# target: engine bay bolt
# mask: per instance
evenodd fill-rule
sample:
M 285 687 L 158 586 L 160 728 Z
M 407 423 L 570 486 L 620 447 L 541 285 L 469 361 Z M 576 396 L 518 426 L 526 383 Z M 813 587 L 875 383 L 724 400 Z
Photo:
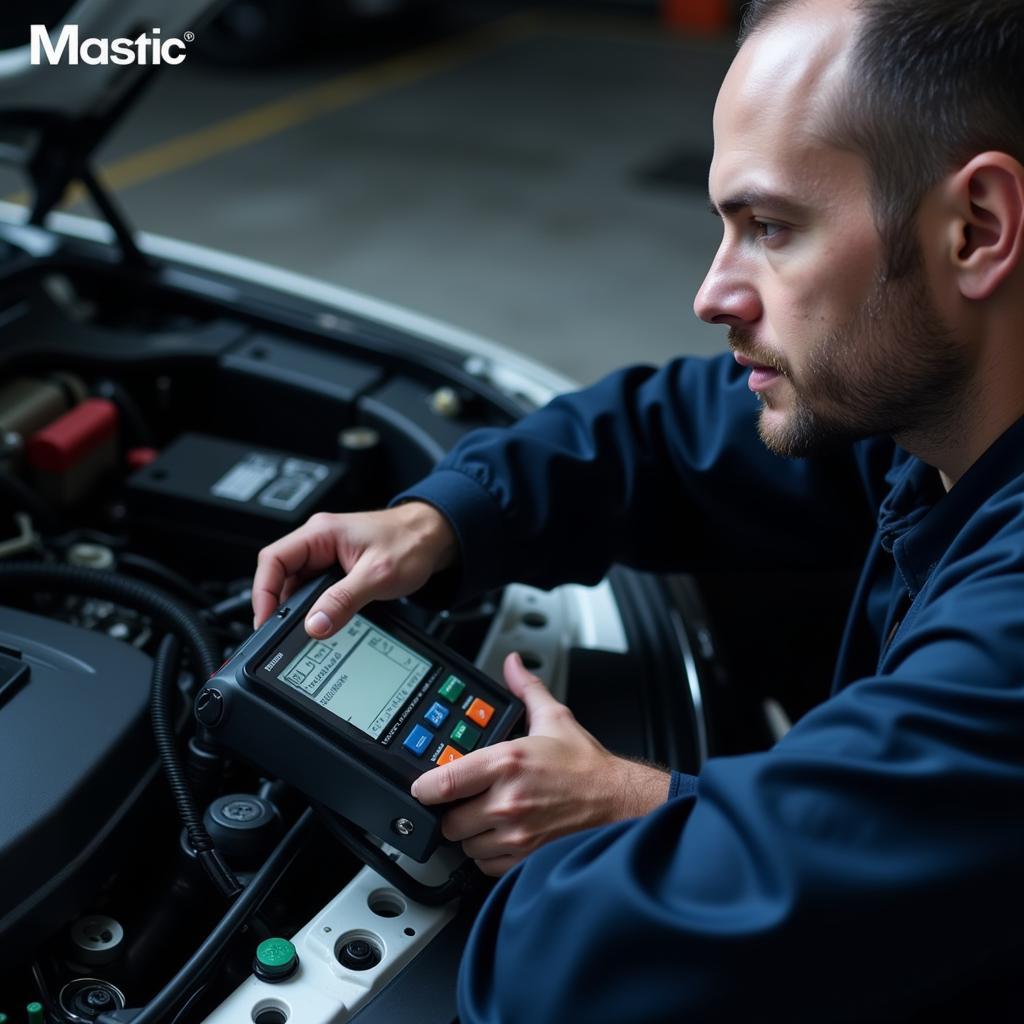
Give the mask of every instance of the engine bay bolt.
M 115 563 L 114 555 L 110 548 L 100 544 L 81 542 L 71 545 L 67 553 L 67 562 L 72 565 L 102 570 L 108 570 L 113 568 Z
M 111 1006 L 114 1002 L 113 997 L 106 989 L 96 988 L 87 993 L 84 1002 L 91 1008 L 98 1010 L 103 1010 Z
M 20 453 L 24 447 L 24 440 L 22 435 L 14 431 L 7 431 L 0 434 L 0 459 L 6 458 Z
M 378 431 L 370 427 L 362 426 L 348 428 L 340 432 L 338 440 L 340 447 L 348 452 L 360 452 L 374 448 L 380 443 L 380 436 Z
M 456 418 L 461 414 L 463 405 L 461 397 L 455 389 L 449 386 L 442 386 L 435 390 L 429 398 L 429 405 L 433 412 L 446 418 Z

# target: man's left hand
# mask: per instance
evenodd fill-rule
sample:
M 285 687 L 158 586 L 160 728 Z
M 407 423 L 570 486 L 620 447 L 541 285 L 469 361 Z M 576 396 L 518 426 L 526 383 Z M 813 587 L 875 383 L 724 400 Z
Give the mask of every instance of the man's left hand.
M 441 830 L 446 839 L 462 842 L 465 853 L 488 875 L 501 875 L 542 844 L 567 833 L 643 814 L 666 801 L 670 777 L 664 769 L 615 757 L 576 721 L 571 711 L 554 698 L 539 678 L 526 670 L 518 654 L 510 654 L 504 664 L 504 675 L 510 690 L 526 705 L 529 735 L 475 751 L 454 762 L 425 772 L 412 786 L 412 796 L 427 805 L 464 801 L 445 813 Z

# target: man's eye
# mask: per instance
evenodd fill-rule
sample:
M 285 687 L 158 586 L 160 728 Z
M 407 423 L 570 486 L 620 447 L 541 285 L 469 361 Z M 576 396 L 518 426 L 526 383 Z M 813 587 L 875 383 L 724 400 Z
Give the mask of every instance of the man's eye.
M 754 220 L 754 233 L 759 239 L 766 240 L 771 240 L 776 238 L 779 234 L 785 230 L 784 226 L 773 222 L 758 220 Z

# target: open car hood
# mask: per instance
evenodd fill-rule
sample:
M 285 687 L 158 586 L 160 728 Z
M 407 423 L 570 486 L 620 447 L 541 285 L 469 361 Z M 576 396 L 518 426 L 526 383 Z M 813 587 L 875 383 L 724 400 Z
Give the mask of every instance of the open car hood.
M 49 48 L 38 45 L 34 64 L 32 43 L 0 51 L 0 159 L 23 169 L 34 194 L 29 221 L 39 225 L 60 201 L 69 185 L 76 180 L 84 185 L 105 218 L 113 224 L 126 254 L 134 254 L 130 231 L 121 222 L 114 205 L 95 180 L 90 165 L 94 151 L 165 63 L 153 63 L 153 42 L 127 51 L 124 43 L 119 53 L 109 45 L 115 40 L 182 40 L 184 49 L 174 46 L 173 57 L 188 56 L 188 40 L 219 5 L 218 0 L 146 0 L 145 4 L 123 0 L 78 0 L 48 28 Z M 43 21 L 45 13 L 25 16 L 25 27 Z M 91 46 L 80 56 L 78 48 L 87 40 L 105 41 Z
M 102 117 L 109 113 L 132 88 L 138 79 L 148 76 L 155 69 L 151 64 L 70 63 L 71 44 L 64 50 L 58 63 L 52 65 L 44 52 L 38 65 L 31 62 L 31 46 L 27 44 L 0 52 L 0 127 L 58 117 L 66 121 Z M 120 0 L 77 0 L 57 23 L 49 27 L 49 36 L 55 48 L 64 28 L 77 29 L 79 41 L 91 38 L 110 40 L 121 38 L 136 39 L 142 33 L 152 36 L 155 28 L 162 39 L 183 38 L 185 33 L 195 31 L 207 14 L 219 6 L 212 0 L 147 0 L 143 3 Z M 31 23 L 42 21 L 43 17 L 31 16 Z

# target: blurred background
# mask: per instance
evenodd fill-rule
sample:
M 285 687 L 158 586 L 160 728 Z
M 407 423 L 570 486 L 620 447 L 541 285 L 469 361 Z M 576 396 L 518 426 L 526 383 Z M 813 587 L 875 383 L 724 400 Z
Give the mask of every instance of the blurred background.
M 692 299 L 719 242 L 720 223 L 708 213 L 707 173 L 712 151 L 711 120 L 716 92 L 733 52 L 738 5 L 722 0 L 676 0 L 528 5 L 494 0 L 230 0 L 216 19 L 198 27 L 185 64 L 165 68 L 98 153 L 99 171 L 136 227 L 278 265 L 408 307 L 492 339 L 585 383 L 626 362 L 660 362 L 680 353 L 708 354 L 725 348 L 724 330 L 699 323 L 692 311 Z M 35 0 L 22 18 L 6 8 L 0 48 L 27 43 L 29 22 L 58 23 L 70 2 Z M 27 199 L 18 172 L 0 167 L 0 198 Z M 73 194 L 64 208 L 92 217 L 92 209 Z

